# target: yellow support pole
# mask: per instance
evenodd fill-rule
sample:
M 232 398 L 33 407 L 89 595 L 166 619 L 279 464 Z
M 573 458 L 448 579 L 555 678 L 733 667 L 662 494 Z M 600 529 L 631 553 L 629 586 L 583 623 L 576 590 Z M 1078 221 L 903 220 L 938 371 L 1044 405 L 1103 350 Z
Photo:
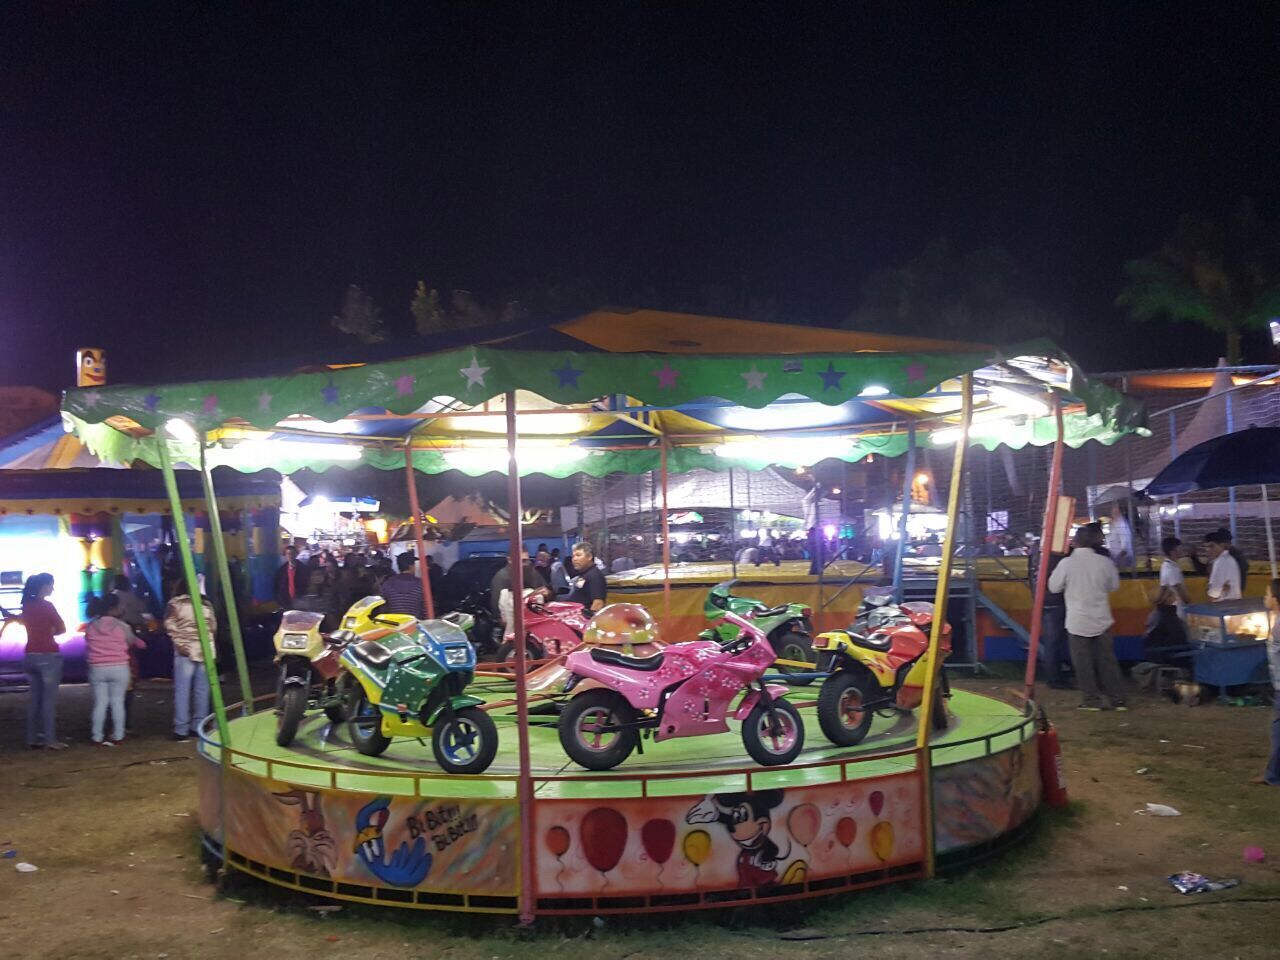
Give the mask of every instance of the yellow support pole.
M 932 715 L 941 664 L 938 653 L 943 627 L 946 622 L 946 611 L 956 536 L 959 505 L 972 411 L 972 376 L 967 374 L 962 377 L 962 402 L 960 432 L 955 448 L 948 501 L 948 525 L 939 568 L 922 703 L 919 708 L 919 723 L 916 743 L 922 765 L 922 780 L 925 834 L 926 877 L 935 874 L 935 851 L 931 748 L 929 742 Z
M 156 435 L 164 482 L 174 520 L 174 536 L 177 543 L 187 586 L 192 600 L 193 611 L 210 689 L 210 702 L 213 708 L 221 747 L 230 747 L 227 718 L 216 666 L 214 646 L 204 614 L 199 583 L 196 573 L 192 549 L 187 534 L 181 500 L 166 438 Z M 227 756 L 224 749 L 221 755 Z

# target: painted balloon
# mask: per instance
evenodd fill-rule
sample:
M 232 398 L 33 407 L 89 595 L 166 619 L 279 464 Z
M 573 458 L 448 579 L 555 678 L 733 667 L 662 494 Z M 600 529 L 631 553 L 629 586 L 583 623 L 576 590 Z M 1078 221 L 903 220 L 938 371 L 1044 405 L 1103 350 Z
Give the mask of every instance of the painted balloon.
M 871 830 L 870 841 L 871 848 L 875 856 L 882 862 L 889 860 L 893 852 L 894 846 L 894 832 L 892 823 L 884 820 L 875 824 Z
M 674 847 L 676 832 L 674 824 L 670 820 L 660 819 L 653 819 L 648 821 L 642 826 L 641 833 L 642 844 L 646 853 L 652 860 L 660 865 L 665 864 L 670 857 Z
M 547 846 L 551 853 L 558 858 L 562 856 L 568 851 L 571 839 L 567 829 L 556 825 L 548 830 L 545 838 Z
M 787 825 L 792 837 L 803 846 L 808 846 L 816 837 L 821 824 L 821 814 L 817 807 L 809 802 L 793 808 L 788 816 Z
M 591 866 L 602 872 L 612 870 L 620 860 L 627 842 L 627 822 L 625 816 L 616 810 L 608 807 L 600 807 L 591 811 L 583 817 L 580 828 L 580 837 L 585 855 Z
M 873 815 L 878 817 L 883 809 L 884 803 L 884 796 L 882 792 L 877 790 L 872 792 L 869 797 L 869 804 Z
M 836 835 L 839 842 L 846 847 L 850 847 L 856 839 L 857 833 L 857 826 L 855 821 L 849 817 L 844 817 L 837 822 L 836 829 Z
M 697 867 L 705 861 L 709 855 L 711 847 L 711 837 L 705 830 L 694 830 L 686 835 L 683 842 L 682 849 L 686 859 Z

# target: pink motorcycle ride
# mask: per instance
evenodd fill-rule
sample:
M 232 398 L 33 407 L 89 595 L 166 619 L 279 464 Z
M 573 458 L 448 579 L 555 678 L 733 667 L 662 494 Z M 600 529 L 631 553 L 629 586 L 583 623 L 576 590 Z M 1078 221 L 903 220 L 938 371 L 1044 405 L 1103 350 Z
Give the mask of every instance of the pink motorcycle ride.
M 585 679 L 592 685 L 567 701 L 557 724 L 561 744 L 570 758 L 589 770 L 607 770 L 623 762 L 639 746 L 642 734 L 656 741 L 727 732 L 730 705 L 740 691 L 744 694 L 732 715 L 742 721 L 742 740 L 747 753 L 759 764 L 770 766 L 790 763 L 802 749 L 805 731 L 798 710 L 783 698 L 789 687 L 760 681 L 777 657 L 767 636 L 748 620 L 728 612 L 724 618 L 739 628 L 739 635 L 731 641 L 699 640 L 670 645 L 652 656 L 636 658 L 598 647 L 576 651 L 566 659 L 570 675 L 563 690 L 568 695 Z
M 561 601 L 546 601 L 531 591 L 526 591 L 524 621 L 526 640 L 526 656 L 537 661 L 570 653 L 581 646 L 583 635 L 590 622 L 581 604 Z M 501 663 L 515 660 L 515 633 L 508 629 L 504 637 L 504 641 L 495 654 L 495 661 Z

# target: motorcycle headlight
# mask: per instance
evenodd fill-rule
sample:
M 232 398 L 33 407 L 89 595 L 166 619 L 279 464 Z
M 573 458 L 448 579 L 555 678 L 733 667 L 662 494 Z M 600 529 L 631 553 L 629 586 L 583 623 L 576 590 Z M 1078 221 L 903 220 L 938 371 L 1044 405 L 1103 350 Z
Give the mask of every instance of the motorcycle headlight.
M 305 634 L 286 634 L 281 642 L 281 649 L 299 650 L 304 649 L 308 646 L 308 636 Z
M 456 666 L 465 666 L 469 664 L 471 660 L 471 651 L 469 647 L 460 645 L 446 648 L 444 652 L 446 665 L 451 667 Z

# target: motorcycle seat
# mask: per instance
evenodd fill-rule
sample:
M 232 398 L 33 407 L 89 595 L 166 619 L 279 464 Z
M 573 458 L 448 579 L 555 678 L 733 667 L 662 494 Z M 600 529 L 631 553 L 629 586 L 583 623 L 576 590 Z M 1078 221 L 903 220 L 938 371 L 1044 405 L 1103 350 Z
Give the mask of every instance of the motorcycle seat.
M 382 644 L 371 640 L 366 640 L 354 645 L 350 648 L 356 658 L 375 668 L 380 668 L 386 666 L 392 658 L 392 651 Z
M 612 650 L 592 647 L 589 652 L 592 659 L 596 662 L 641 671 L 649 672 L 658 670 L 663 662 L 663 654 L 659 652 L 648 657 L 630 657 Z
M 891 639 L 888 635 L 878 634 L 864 635 L 854 632 L 848 632 L 847 636 L 853 645 L 876 651 L 887 651 L 891 645 Z
M 782 615 L 788 611 L 788 604 L 783 604 L 773 607 L 759 608 L 751 612 L 752 618 L 765 618 Z

